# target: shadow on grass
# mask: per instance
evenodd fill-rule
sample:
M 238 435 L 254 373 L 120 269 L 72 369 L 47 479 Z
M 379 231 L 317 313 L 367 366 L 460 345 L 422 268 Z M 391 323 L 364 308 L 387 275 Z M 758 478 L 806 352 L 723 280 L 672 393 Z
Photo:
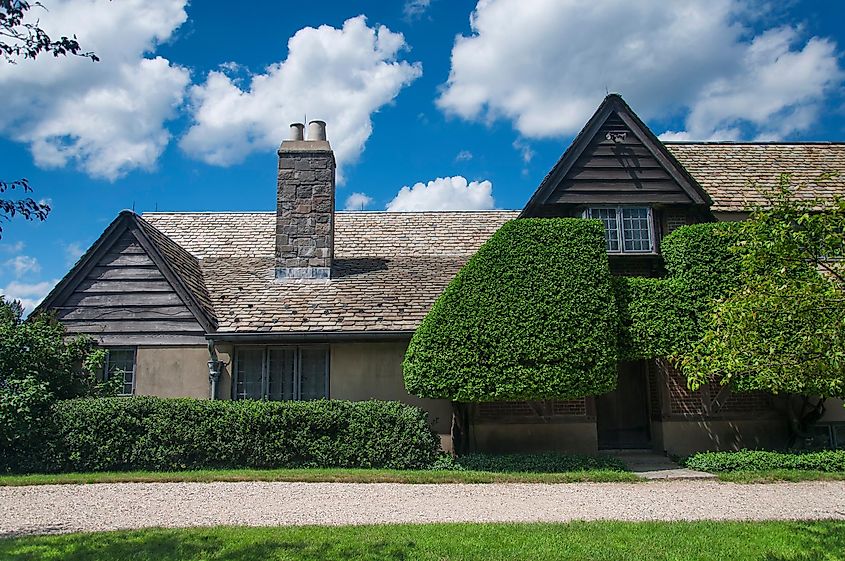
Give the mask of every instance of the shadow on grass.
M 795 523 L 793 527 L 795 540 L 800 544 L 800 553 L 793 555 L 786 555 L 769 552 L 762 558 L 766 561 L 832 561 L 845 559 L 845 523 L 820 524 L 806 523 Z

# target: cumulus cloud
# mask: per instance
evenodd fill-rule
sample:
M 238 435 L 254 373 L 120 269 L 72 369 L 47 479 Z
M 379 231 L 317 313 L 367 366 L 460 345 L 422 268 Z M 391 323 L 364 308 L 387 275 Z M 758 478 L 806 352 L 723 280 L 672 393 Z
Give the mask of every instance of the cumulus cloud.
M 492 183 L 488 180 L 468 182 L 466 178 L 459 176 L 438 178 L 426 183 L 419 182 L 412 186 L 403 186 L 392 201 L 385 206 L 388 211 L 421 211 L 444 210 L 486 210 L 493 209 L 495 205 L 492 193 Z
M 46 296 L 49 292 L 56 284 L 59 280 L 52 280 L 33 283 L 25 283 L 17 281 L 13 281 L 4 287 L 0 287 L 0 296 L 2 296 L 7 300 L 18 300 L 22 303 L 25 313 L 31 312 Z
M 843 79 L 836 46 L 830 39 L 814 37 L 805 40 L 799 27 L 780 27 L 753 34 L 747 18 L 761 7 L 752 0 L 699 0 L 684 2 L 610 0 L 590 3 L 573 0 L 480 0 L 470 19 L 472 34 L 457 37 L 452 51 L 450 75 L 437 102 L 442 111 L 465 119 L 487 121 L 507 118 L 524 137 L 539 138 L 576 134 L 608 90 L 620 92 L 643 118 L 683 117 L 684 131 L 668 131 L 667 138 L 734 138 L 743 137 L 778 138 L 810 128 L 826 95 L 840 86 Z
M 33 257 L 25 255 L 18 255 L 4 262 L 4 264 L 8 269 L 12 271 L 15 277 L 19 278 L 29 273 L 37 273 L 41 271 L 41 267 L 37 259 Z
M 340 30 L 326 25 L 316 28 L 308 27 L 298 31 L 288 42 L 288 55 L 285 60 L 271 65 L 262 73 L 251 76 L 248 87 L 242 88 L 237 79 L 223 71 L 209 72 L 205 83 L 191 87 L 190 102 L 194 123 L 179 144 L 186 152 L 210 164 L 228 165 L 242 161 L 252 151 L 274 149 L 285 136 L 290 123 L 302 120 L 303 115 L 327 121 L 329 138 L 338 160 L 340 182 L 342 167 L 358 157 L 372 132 L 372 114 L 393 100 L 401 90 L 422 74 L 422 65 L 397 59 L 406 46 L 404 36 L 383 26 L 369 27 L 363 15 L 347 20 Z
M 349 211 L 358 210 L 365 210 L 373 201 L 372 197 L 369 196 L 364 193 L 356 192 L 348 196 L 345 203 L 345 210 Z
M 186 19 L 185 0 L 123 0 L 116 2 L 101 0 L 58 0 L 49 3 L 49 10 L 34 8 L 42 27 L 52 36 L 76 34 L 84 49 L 94 51 L 102 59 L 97 64 L 84 58 L 43 56 L 35 60 L 0 66 L 0 85 L 4 94 L 4 109 L 0 116 L 0 132 L 16 141 L 28 144 L 37 165 L 44 167 L 62 167 L 72 162 L 91 176 L 113 180 L 136 168 L 151 169 L 171 138 L 164 122 L 174 116 L 190 80 L 189 72 L 154 53 L 158 45 L 167 40 Z

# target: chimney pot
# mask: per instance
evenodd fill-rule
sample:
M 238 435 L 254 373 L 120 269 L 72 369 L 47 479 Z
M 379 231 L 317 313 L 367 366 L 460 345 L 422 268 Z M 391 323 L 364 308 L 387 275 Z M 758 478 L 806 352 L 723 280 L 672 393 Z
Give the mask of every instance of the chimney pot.
M 321 120 L 311 120 L 308 125 L 308 141 L 327 141 L 326 132 L 326 122 Z
M 304 130 L 305 126 L 301 123 L 292 123 L 290 126 L 289 140 L 296 141 L 304 141 Z

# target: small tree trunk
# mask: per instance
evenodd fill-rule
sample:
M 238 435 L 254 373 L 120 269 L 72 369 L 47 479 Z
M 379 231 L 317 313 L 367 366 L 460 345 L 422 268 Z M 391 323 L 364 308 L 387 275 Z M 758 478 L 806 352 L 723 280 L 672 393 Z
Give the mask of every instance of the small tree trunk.
M 819 398 L 815 404 L 811 404 L 809 396 L 801 396 L 802 400 L 800 413 L 796 411 L 790 399 L 787 400 L 786 408 L 789 422 L 790 436 L 788 448 L 793 448 L 797 447 L 804 448 L 809 446 L 810 442 L 814 435 L 811 430 L 825 413 L 825 398 Z
M 469 451 L 469 424 L 467 404 L 459 402 L 452 402 L 453 414 L 452 418 L 451 433 L 453 450 L 456 455 L 463 455 Z

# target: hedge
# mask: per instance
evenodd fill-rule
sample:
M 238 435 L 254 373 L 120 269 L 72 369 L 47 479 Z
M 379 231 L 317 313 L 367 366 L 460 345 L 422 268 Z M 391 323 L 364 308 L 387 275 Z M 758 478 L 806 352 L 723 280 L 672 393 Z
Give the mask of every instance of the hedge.
M 614 279 L 616 297 L 620 320 L 619 341 L 619 355 L 624 360 L 631 360 L 683 355 L 703 334 L 711 307 L 716 299 L 724 297 L 736 288 L 740 275 L 740 256 L 735 249 L 739 241 L 737 223 L 697 223 L 679 228 L 664 238 L 661 245 L 667 276 L 662 278 L 618 277 Z
M 820 471 L 825 472 L 845 472 L 845 450 L 810 452 L 784 452 L 743 450 L 736 452 L 704 452 L 695 454 L 685 460 L 685 466 L 693 469 L 710 472 L 759 471 L 787 469 Z
M 544 453 L 495 455 L 483 453 L 471 453 L 459 457 L 454 461 L 461 470 L 500 472 L 562 473 L 566 472 L 603 470 L 616 471 L 628 471 L 624 461 L 610 456 L 596 456 L 551 452 Z
M 447 287 L 414 334 L 404 360 L 404 377 L 407 391 L 418 396 L 468 402 L 546 398 L 572 398 L 609 392 L 616 386 L 617 344 L 617 316 L 602 223 L 594 220 L 556 218 L 552 219 L 520 219 L 506 223 L 478 250 Z
M 222 401 L 136 397 L 67 400 L 57 403 L 50 418 L 51 438 L 40 447 L 41 471 L 175 470 L 213 468 L 286 468 L 301 467 L 424 468 L 432 464 L 439 450 L 439 439 L 431 429 L 425 411 L 397 402 L 375 401 L 353 402 L 336 400 L 303 402 Z

